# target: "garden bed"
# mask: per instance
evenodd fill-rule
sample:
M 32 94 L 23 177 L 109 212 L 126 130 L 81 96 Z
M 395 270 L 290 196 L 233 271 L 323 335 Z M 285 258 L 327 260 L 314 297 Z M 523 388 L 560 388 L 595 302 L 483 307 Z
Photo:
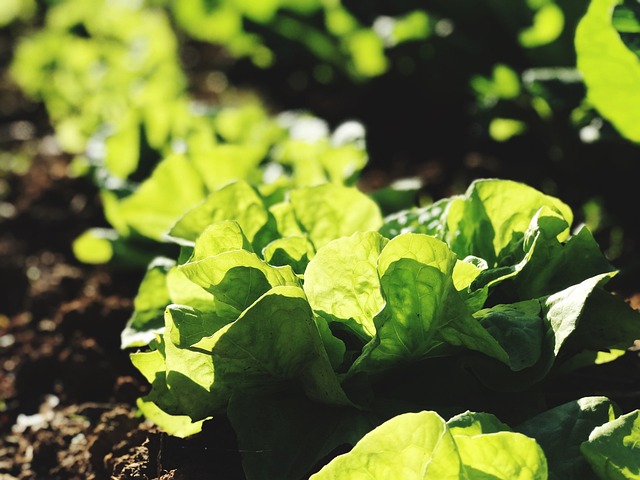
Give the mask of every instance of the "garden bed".
M 97 187 L 90 175 L 77 175 L 78 161 L 62 150 L 43 104 L 27 100 L 7 72 L 16 41 L 9 30 L 1 30 L 0 51 L 3 69 L 0 79 L 0 150 L 0 309 L 0 480 L 31 479 L 244 479 L 244 469 L 263 451 L 239 448 L 233 416 L 220 415 L 202 425 L 202 431 L 186 438 L 169 435 L 141 415 L 139 399 L 147 394 L 163 408 L 159 387 L 133 365 L 129 354 L 139 348 L 158 352 L 149 340 L 125 351 L 122 333 L 137 308 L 134 301 L 145 275 L 144 264 L 109 263 L 95 265 L 79 262 L 72 242 L 89 229 L 112 226 L 104 215 L 104 183 Z M 231 59 L 219 46 L 181 36 L 180 61 L 186 72 L 190 97 L 218 105 L 221 82 L 259 93 L 272 114 L 291 109 L 312 111 L 332 129 L 352 118 L 366 125 L 368 162 L 357 182 L 359 189 L 381 202 L 380 191 L 395 181 L 409 178 L 420 185 L 413 197 L 424 205 L 462 193 L 475 179 L 502 178 L 522 182 L 563 200 L 575 213 L 574 230 L 582 221 L 595 225 L 594 238 L 620 271 L 609 283 L 609 290 L 640 311 L 640 230 L 635 219 L 640 168 L 637 145 L 616 138 L 590 144 L 557 129 L 562 114 L 542 127 L 533 120 L 531 130 L 508 141 L 495 141 L 478 132 L 483 111 L 468 113 L 469 96 L 456 97 L 457 83 L 444 96 L 412 79 L 427 78 L 430 86 L 448 84 L 436 69 L 419 70 L 412 78 L 398 71 L 357 83 L 340 76 L 333 85 L 317 81 L 307 74 L 316 67 L 296 62 L 298 52 L 283 66 L 260 70 L 246 60 Z M 543 381 L 531 380 L 533 388 L 495 393 L 475 380 L 483 374 L 482 367 L 451 393 L 481 411 L 501 413 L 503 422 L 515 425 L 540 411 L 590 396 L 606 396 L 625 413 L 640 408 L 640 343 L 629 342 L 629 349 L 613 362 L 583 367 Z M 347 393 L 365 406 L 369 400 L 357 394 L 364 392 L 399 401 L 370 423 L 378 425 L 389 411 L 410 411 L 426 399 L 447 412 L 447 393 L 426 396 L 420 375 L 448 362 L 435 355 L 434 364 L 415 363 L 403 370 L 403 360 L 384 366 L 398 376 L 383 372 L 384 382 L 358 390 L 363 375 L 377 374 L 364 342 L 346 327 L 332 331 L 326 330 L 350 348 L 351 361 L 364 351 L 363 369 L 348 378 L 352 366 L 346 361 L 335 368 Z M 333 446 L 320 460 L 305 458 L 313 474 L 338 454 L 351 450 L 346 443 Z M 434 40 L 436 51 L 430 61 L 437 66 L 449 65 L 450 47 L 443 36 Z M 521 399 L 534 391 L 544 402 L 529 411 L 519 409 Z M 135 186 L 149 174 L 140 153 L 140 169 L 126 173 Z M 498 354 L 472 345 L 471 359 L 486 353 L 494 363 Z M 298 398 L 285 386 L 282 399 L 295 406 Z M 468 283 L 464 301 L 476 306 Z M 412 405 L 412 388 L 425 397 Z M 298 89 L 294 80 L 304 77 L 307 87 Z M 313 310 L 319 316 L 324 313 L 316 298 Z M 354 326 L 336 314 L 330 320 Z M 534 359 L 527 367 L 538 367 L 546 361 Z M 315 263 L 315 275 L 322 275 L 323 264 Z M 418 109 L 423 116 L 420 122 L 411 121 Z M 150 325 L 142 325 L 139 331 L 148 336 Z M 510 364 L 508 374 L 524 369 Z M 138 138 L 140 151 L 151 148 Z M 412 225 L 424 234 L 427 224 Z M 549 291 L 533 297 L 546 301 Z M 240 406 L 255 405 L 253 397 Z M 466 70 L 457 81 L 467 82 Z M 145 246 L 158 247 L 147 237 Z M 495 307 L 496 299 L 486 304 L 487 309 Z M 291 74 L 291 63 L 300 68 Z M 311 228 L 299 234 L 311 236 Z M 611 124 L 602 131 L 611 133 Z

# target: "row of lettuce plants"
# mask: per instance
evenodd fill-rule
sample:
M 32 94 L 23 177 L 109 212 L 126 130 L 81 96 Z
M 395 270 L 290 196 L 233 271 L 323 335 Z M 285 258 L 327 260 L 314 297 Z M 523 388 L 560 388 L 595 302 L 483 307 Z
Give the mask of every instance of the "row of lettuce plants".
M 77 174 L 90 174 L 99 186 L 107 220 L 113 228 L 94 228 L 78 239 L 74 247 L 77 257 L 84 262 L 103 263 L 114 259 L 122 266 L 144 267 L 158 250 L 162 251 L 163 234 L 184 211 L 200 202 L 210 192 L 232 180 L 245 179 L 260 186 L 261 193 L 277 199 L 286 188 L 331 182 L 352 184 L 367 161 L 363 127 L 356 122 L 346 122 L 332 132 L 326 122 L 301 111 L 273 114 L 253 95 L 230 94 L 228 99 L 214 104 L 196 101 L 187 90 L 187 80 L 178 59 L 178 43 L 166 12 L 120 2 L 89 2 L 70 0 L 49 8 L 45 20 L 45 28 L 23 39 L 17 50 L 11 73 L 26 93 L 44 102 L 61 149 L 76 156 L 71 169 Z
M 574 215 L 566 204 L 518 182 L 486 179 L 474 182 L 465 194 L 384 217 L 371 198 L 352 187 L 331 184 L 291 189 L 282 201 L 271 203 L 245 181 L 229 183 L 187 212 L 171 228 L 167 237 L 182 247 L 178 258 L 158 258 L 150 265 L 135 302 L 136 310 L 122 336 L 123 347 L 139 349 L 130 358 L 151 385 L 150 393 L 138 401 L 139 409 L 171 435 L 186 436 L 199 432 L 204 422 L 225 416 L 235 429 L 247 478 L 305 478 L 324 465 L 341 446 L 356 444 L 352 451 L 332 460 L 311 478 L 447 478 L 635 478 L 640 411 L 623 414 L 608 398 L 581 398 L 549 410 L 544 384 L 579 367 L 616 359 L 640 334 L 640 315 L 605 287 L 615 273 L 586 226 L 571 230 Z
M 106 123 L 115 124 L 124 115 L 123 108 L 134 105 L 139 117 L 155 116 L 151 112 L 184 90 L 186 82 L 177 59 L 177 34 L 222 46 L 234 58 L 250 57 L 258 67 L 277 66 L 285 70 L 312 69 L 304 74 L 330 84 L 333 77 L 359 83 L 388 74 L 411 75 L 445 67 L 433 52 L 437 48 L 459 58 L 459 65 L 450 66 L 457 91 L 447 88 L 445 76 L 425 87 L 443 91 L 437 95 L 473 96 L 468 107 L 487 135 L 500 142 L 529 132 L 548 144 L 558 143 L 548 131 L 558 128 L 573 130 L 586 142 L 596 141 L 601 135 L 610 136 L 609 121 L 624 136 L 637 142 L 638 135 L 628 125 L 638 124 L 625 106 L 625 99 L 634 98 L 639 24 L 636 1 L 600 0 L 575 2 L 546 0 L 500 5 L 485 0 L 471 9 L 436 1 L 428 7 L 415 0 L 393 7 L 373 3 L 366 8 L 339 1 L 306 0 L 302 2 L 279 0 L 256 2 L 226 0 L 213 3 L 202 0 L 127 2 L 69 0 L 43 3 L 44 26 L 28 37 L 15 56 L 14 75 L 25 92 L 44 99 L 66 150 L 81 151 L 87 138 Z M 0 24 L 32 17 L 38 8 L 33 0 L 10 0 L 0 9 Z M 289 58 L 284 51 L 303 49 Z M 71 56 L 63 54 L 71 49 L 81 53 Z M 488 27 L 494 36 L 481 37 Z M 77 103 L 90 97 L 90 104 Z M 624 85 L 615 80 L 628 78 Z M 478 18 L 472 25 L 468 18 Z

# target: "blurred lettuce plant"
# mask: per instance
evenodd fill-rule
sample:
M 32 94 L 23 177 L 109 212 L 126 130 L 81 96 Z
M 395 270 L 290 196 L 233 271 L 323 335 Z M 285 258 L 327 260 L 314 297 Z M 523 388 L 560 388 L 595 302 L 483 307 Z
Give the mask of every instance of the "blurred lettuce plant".
M 427 38 L 431 33 L 433 22 L 425 10 L 414 10 L 395 17 L 379 16 L 372 25 L 359 20 L 340 0 L 323 1 L 319 0 L 294 1 L 290 0 L 269 0 L 258 2 L 243 0 L 227 0 L 215 2 L 204 0 L 183 0 L 167 2 L 180 28 L 195 39 L 224 45 L 234 57 L 248 57 L 258 67 L 269 67 L 278 61 L 278 53 L 265 37 L 272 35 L 289 42 L 290 48 L 301 44 L 325 68 L 320 68 L 319 76 L 330 76 L 335 69 L 356 81 L 381 75 L 386 72 L 390 65 L 385 51 L 399 44 Z
M 277 117 L 270 115 L 259 100 L 252 98 L 211 105 L 195 102 L 187 92 L 187 82 L 178 58 L 178 41 L 165 10 L 142 3 L 66 0 L 47 10 L 44 28 L 21 41 L 10 71 L 26 93 L 44 102 L 63 150 L 77 155 L 71 167 L 75 174 L 91 174 L 100 189 L 106 217 L 114 229 L 92 229 L 78 239 L 74 247 L 77 257 L 85 262 L 102 263 L 121 256 L 129 266 L 146 265 L 158 244 L 166 240 L 165 235 L 182 214 L 206 198 L 208 194 L 233 181 L 244 180 L 257 187 L 268 202 L 280 201 L 288 189 L 325 183 L 352 184 L 368 160 L 364 144 L 364 128 L 356 122 L 345 124 L 332 133 L 327 123 L 303 112 L 288 112 Z M 241 10 L 254 19 L 266 19 L 274 15 L 265 7 L 247 3 Z M 173 6 L 171 11 L 181 19 L 186 3 Z
M 144 8 L 135 3 L 122 2 L 69 0 L 55 5 L 46 11 L 45 28 L 25 38 L 19 43 L 10 72 L 27 95 L 44 102 L 62 148 L 75 154 L 84 151 L 88 139 L 102 125 L 117 121 L 135 111 L 140 115 L 154 115 L 150 112 L 159 105 L 182 95 L 186 86 L 186 80 L 178 60 L 176 38 L 166 14 L 160 9 Z
M 512 8 L 520 11 L 520 17 L 529 17 L 531 23 L 525 27 L 512 25 L 513 44 L 519 46 L 520 56 L 524 61 L 517 63 L 497 63 L 492 66 L 489 74 L 476 74 L 471 78 L 470 85 L 476 99 L 475 111 L 479 122 L 494 141 L 505 142 L 528 131 L 547 131 L 554 121 L 565 122 L 573 109 L 578 107 L 581 96 L 581 78 L 571 61 L 570 29 L 577 16 L 573 8 L 551 0 L 530 0 Z M 555 59 L 553 55 L 540 54 L 553 48 L 560 52 Z M 567 22 L 565 17 L 573 15 L 572 22 Z M 577 92 L 566 95 L 568 90 Z
M 79 260 L 90 263 L 104 263 L 115 258 L 132 267 L 145 265 L 168 240 L 167 234 L 184 213 L 205 201 L 209 195 L 233 181 L 243 180 L 254 186 L 268 205 L 282 201 L 290 188 L 307 187 L 329 183 L 352 185 L 367 162 L 363 126 L 355 122 L 347 122 L 331 132 L 326 122 L 303 112 L 285 112 L 276 117 L 270 116 L 256 99 L 240 105 L 222 107 L 201 112 L 190 110 L 183 105 L 170 115 L 168 127 L 138 123 L 128 124 L 110 136 L 94 137 L 87 155 L 88 164 L 99 184 L 106 217 L 113 229 L 91 229 L 76 240 L 74 250 Z M 140 174 L 140 170 L 150 167 L 149 172 Z M 145 160 L 140 155 L 152 155 Z
M 0 28 L 7 26 L 14 22 L 19 20 L 26 21 L 31 19 L 36 12 L 37 9 L 36 0 L 5 0 L 0 3 Z
M 636 1 L 602 0 L 592 0 L 589 9 L 577 28 L 575 41 L 578 68 L 582 74 L 587 88 L 587 99 L 605 119 L 612 123 L 621 135 L 635 142 L 640 142 L 640 22 L 639 18 L 640 4 Z

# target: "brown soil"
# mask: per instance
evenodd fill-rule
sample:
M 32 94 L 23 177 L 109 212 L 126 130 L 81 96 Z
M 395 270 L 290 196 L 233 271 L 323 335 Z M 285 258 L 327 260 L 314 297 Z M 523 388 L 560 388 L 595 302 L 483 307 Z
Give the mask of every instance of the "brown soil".
M 127 352 L 120 350 L 120 334 L 132 310 L 132 301 L 142 274 L 78 264 L 70 249 L 71 241 L 86 228 L 103 222 L 94 187 L 85 179 L 73 179 L 66 175 L 68 158 L 60 155 L 37 155 L 27 173 L 7 177 L 10 193 L 7 199 L 14 208 L 0 223 L 0 387 L 0 479 L 187 479 L 210 478 L 213 471 L 224 471 L 224 478 L 242 478 L 237 453 L 222 445 L 212 451 L 221 438 L 233 438 L 228 426 L 221 424 L 192 439 L 184 440 L 168 437 L 135 415 L 135 400 L 145 392 L 146 383 L 130 363 Z

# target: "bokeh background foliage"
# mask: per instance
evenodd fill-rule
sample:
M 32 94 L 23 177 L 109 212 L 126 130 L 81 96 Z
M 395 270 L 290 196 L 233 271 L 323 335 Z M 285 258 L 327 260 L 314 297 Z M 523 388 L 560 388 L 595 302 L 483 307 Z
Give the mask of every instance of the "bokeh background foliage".
M 258 2 L 243 0 L 153 0 L 130 2 L 115 0 L 8 0 L 0 5 L 0 22 L 4 36 L 17 45 L 6 58 L 7 80 L 16 82 L 25 94 L 44 103 L 61 148 L 77 158 L 72 165 L 77 174 L 92 173 L 100 186 L 121 200 L 135 189 L 161 159 L 186 148 L 188 156 L 213 148 L 213 143 L 255 143 L 255 137 L 242 139 L 231 130 L 248 131 L 247 125 L 286 110 L 308 111 L 325 121 L 328 132 L 350 118 L 365 125 L 367 162 L 362 175 L 371 190 L 404 176 L 418 178 L 422 204 L 463 190 L 474 177 L 497 177 L 519 180 L 566 200 L 597 235 L 611 259 L 624 266 L 623 274 L 634 274 L 639 265 L 635 252 L 639 230 L 628 211 L 637 201 L 635 183 L 638 165 L 637 109 L 622 107 L 634 104 L 637 94 L 638 10 L 637 1 L 533 0 L 506 3 L 486 0 L 476 2 L 442 1 L 355 2 L 347 0 L 273 0 Z M 277 140 L 279 123 L 257 134 L 267 151 Z M 592 74 L 621 56 L 621 65 L 608 79 Z M 237 114 L 230 122 L 225 110 L 241 106 L 255 113 Z M 627 84 L 606 90 L 614 79 L 625 78 Z M 265 153 L 255 153 L 257 163 L 264 162 Z

